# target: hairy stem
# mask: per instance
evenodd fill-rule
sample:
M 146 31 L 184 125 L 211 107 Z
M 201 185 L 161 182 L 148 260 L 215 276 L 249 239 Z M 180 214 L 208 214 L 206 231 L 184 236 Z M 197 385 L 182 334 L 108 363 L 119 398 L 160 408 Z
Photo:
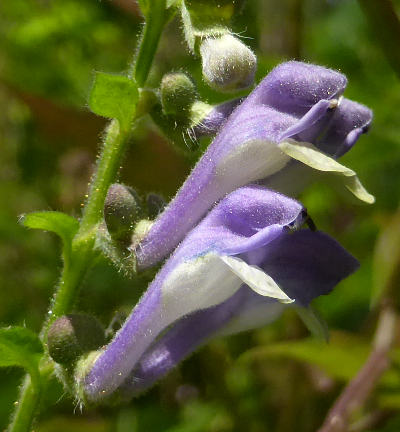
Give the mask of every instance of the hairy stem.
M 16 404 L 16 409 L 10 428 L 14 432 L 23 432 L 28 431 L 33 420 L 33 417 L 39 402 L 40 391 L 32 386 L 30 376 L 26 375 L 23 383 L 21 389 L 21 395 L 19 399 Z
M 113 120 L 108 127 L 103 147 L 96 171 L 90 185 L 87 202 L 83 210 L 83 214 L 77 236 L 77 238 L 88 236 L 93 229 L 102 219 L 102 215 L 104 203 L 108 188 L 117 176 L 123 156 L 125 152 L 128 140 L 129 130 L 121 130 L 118 120 Z
M 149 72 L 158 44 L 160 36 L 166 20 L 166 0 L 151 0 L 151 7 L 146 16 L 146 25 L 143 30 L 142 38 L 133 67 L 133 75 L 139 87 L 143 87 L 145 85 Z
M 30 375 L 26 375 L 21 386 L 20 397 L 16 404 L 16 409 L 9 427 L 9 430 L 15 432 L 25 432 L 30 430 L 34 417 L 34 415 L 38 407 L 43 385 L 37 386 L 38 385 L 33 386 Z M 53 372 L 53 364 L 47 362 L 39 369 L 40 376 L 38 377 L 41 382 L 47 381 L 51 376 Z
M 104 202 L 109 187 L 116 179 L 124 155 L 126 151 L 131 128 L 122 129 L 117 120 L 113 120 L 108 127 L 103 147 L 98 162 L 96 171 L 92 179 L 78 232 L 72 243 L 71 260 L 66 262 L 46 320 L 41 331 L 41 338 L 45 341 L 48 328 L 55 319 L 70 312 L 73 307 L 83 279 L 98 253 L 94 250 L 97 225 L 101 222 Z M 153 0 L 147 17 L 134 68 L 133 77 L 141 88 L 145 83 L 153 60 L 165 21 L 165 0 Z M 29 432 L 38 408 L 40 397 L 40 389 L 47 381 L 50 375 L 48 366 L 40 369 L 39 385 L 33 385 L 29 376 L 25 377 L 8 432 Z

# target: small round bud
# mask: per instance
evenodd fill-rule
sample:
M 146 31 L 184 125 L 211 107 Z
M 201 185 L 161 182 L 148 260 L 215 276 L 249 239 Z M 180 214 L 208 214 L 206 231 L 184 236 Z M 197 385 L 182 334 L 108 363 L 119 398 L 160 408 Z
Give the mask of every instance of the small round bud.
M 89 351 L 94 350 L 105 344 L 105 333 L 103 328 L 99 321 L 94 317 L 81 314 L 70 314 L 57 319 L 51 326 L 48 333 L 48 341 L 47 341 L 49 353 L 53 360 L 57 363 L 64 365 L 72 364 L 79 357 L 83 354 Z
M 163 110 L 166 115 L 172 115 L 176 117 L 185 117 L 191 106 L 198 96 L 195 85 L 191 79 L 185 74 L 181 72 L 176 72 L 164 75 L 162 80 L 160 89 L 162 106 Z
M 230 34 L 225 34 L 217 38 L 208 38 L 203 41 L 200 47 L 200 51 L 202 59 L 202 69 L 204 78 L 211 87 L 222 92 L 229 92 L 246 88 L 253 83 L 256 69 L 257 61 L 256 57 L 250 49 L 238 39 Z
M 104 218 L 109 233 L 114 240 L 119 241 L 129 240 L 130 235 L 133 229 L 135 222 L 139 219 L 140 211 L 139 199 L 135 191 L 121 184 L 112 184 L 108 190 L 104 206 Z

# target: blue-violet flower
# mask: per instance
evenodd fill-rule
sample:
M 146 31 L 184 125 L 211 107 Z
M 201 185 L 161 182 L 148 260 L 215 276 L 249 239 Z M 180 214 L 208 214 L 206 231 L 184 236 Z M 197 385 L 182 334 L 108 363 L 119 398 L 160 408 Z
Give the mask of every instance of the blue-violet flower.
M 177 362 L 220 328 L 230 325 L 231 329 L 255 326 L 248 322 L 250 316 L 259 320 L 256 325 L 265 320 L 265 308 L 279 308 L 279 303 L 294 303 L 306 307 L 312 299 L 320 295 L 329 293 L 338 282 L 353 272 L 359 263 L 335 241 L 325 234 L 308 230 L 299 230 L 308 217 L 306 211 L 299 202 L 257 185 L 250 185 L 236 190 L 225 197 L 207 215 L 185 238 L 162 268 L 113 340 L 97 358 L 90 370 L 83 379 L 84 396 L 91 401 L 97 401 L 112 394 L 118 388 L 127 386 L 128 393 L 137 392 L 139 388 L 129 386 L 130 374 L 139 366 L 142 370 L 144 388 L 149 385 Z M 158 371 L 152 359 L 160 346 L 165 353 L 173 356 Z M 156 338 L 172 324 L 172 348 L 169 344 L 170 335 L 156 343 Z M 189 316 L 181 325 L 179 320 L 193 313 L 201 314 Z M 201 326 L 190 335 L 200 318 Z
M 338 163 L 335 159 L 349 150 L 363 132 L 367 130 L 372 118 L 372 112 L 366 107 L 341 96 L 347 84 L 345 76 L 335 71 L 319 66 L 293 61 L 277 66 L 258 86 L 230 115 L 175 197 L 150 228 L 136 249 L 137 264 L 139 269 L 149 267 L 170 254 L 184 237 L 216 202 L 228 193 L 243 185 L 257 181 L 271 188 L 292 196 L 297 194 L 307 178 L 307 172 L 317 170 L 335 174 L 358 198 L 371 203 L 374 199 L 362 186 L 354 171 Z

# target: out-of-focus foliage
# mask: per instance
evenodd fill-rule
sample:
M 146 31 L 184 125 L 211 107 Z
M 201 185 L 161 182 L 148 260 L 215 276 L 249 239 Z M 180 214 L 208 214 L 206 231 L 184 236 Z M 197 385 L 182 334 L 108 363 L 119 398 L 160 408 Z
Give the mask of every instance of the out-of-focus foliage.
M 210 432 L 245 430 L 252 432 L 271 430 L 280 432 L 316 430 L 339 391 L 366 358 L 376 313 L 370 308 L 372 286 L 380 283 L 373 265 L 387 249 L 382 244 L 373 252 L 378 235 L 391 221 L 400 201 L 400 83 L 388 64 L 355 0 L 252 0 L 245 4 L 240 15 L 234 15 L 233 29 L 254 51 L 258 58 L 257 81 L 279 62 L 294 57 L 341 70 L 349 79 L 346 96 L 372 107 L 375 116 L 372 128 L 343 159 L 342 163 L 356 170 L 367 189 L 378 198 L 374 206 L 363 206 L 350 201 L 348 196 L 322 184 L 314 184 L 301 197 L 318 227 L 333 235 L 361 261 L 361 269 L 344 282 L 329 296 L 319 299 L 316 305 L 335 332 L 328 348 L 307 337 L 307 332 L 292 311 L 265 329 L 212 342 L 189 359 L 151 391 L 124 407 L 100 408 L 73 414 L 73 404 L 54 379 L 45 391 L 36 431 L 127 431 Z M 87 100 L 95 69 L 117 74 L 128 69 L 142 21 L 139 9 L 133 0 L 14 0 L 0 2 L 0 194 L 2 204 L 0 210 L 0 321 L 2 325 L 24 325 L 36 331 L 40 329 L 61 265 L 60 246 L 56 238 L 35 230 L 27 230 L 18 223 L 19 215 L 37 210 L 60 210 L 78 218 L 92 170 L 105 121 L 88 112 Z M 150 121 L 142 121 L 136 132 L 133 149 L 128 155 L 121 172 L 121 181 L 136 188 L 141 197 L 152 191 L 170 198 L 184 179 L 196 156 L 188 157 L 174 151 Z M 85 281 L 76 310 L 94 313 L 107 327 L 113 319 L 116 327 L 138 298 L 154 274 L 154 270 L 129 280 L 101 259 Z M 201 79 L 201 62 L 186 49 L 179 21 L 172 20 L 164 33 L 148 84 L 157 87 L 163 74 L 172 70 L 185 70 L 193 76 L 203 99 L 211 103 L 223 100 L 223 96 L 209 89 Z M 387 372 L 366 410 L 391 410 L 391 420 L 369 430 L 397 432 L 400 424 L 400 378 L 396 353 L 394 366 Z M 6 426 L 22 373 L 18 368 L 0 369 L 0 429 Z M 254 355 L 253 361 L 242 361 Z
M 395 292 L 399 284 L 400 270 L 399 266 L 400 258 L 400 211 L 398 210 L 389 221 L 388 220 L 377 241 L 374 257 L 373 276 L 374 280 L 372 296 L 372 304 L 376 304 L 382 296 L 387 296 Z
M 31 376 L 34 384 L 38 377 L 38 367 L 41 356 L 43 352 L 43 347 L 37 335 L 29 329 L 22 327 L 11 327 L 0 329 L 0 367 L 17 366 L 24 368 Z

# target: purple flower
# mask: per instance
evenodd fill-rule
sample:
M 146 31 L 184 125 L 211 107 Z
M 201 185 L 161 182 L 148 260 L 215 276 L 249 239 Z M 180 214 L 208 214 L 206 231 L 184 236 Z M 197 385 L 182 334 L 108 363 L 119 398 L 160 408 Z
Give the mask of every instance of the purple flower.
M 334 159 L 349 150 L 361 134 L 367 130 L 372 118 L 372 113 L 368 108 L 341 97 L 347 82 L 343 75 L 335 71 L 318 66 L 293 61 L 277 66 L 231 114 L 212 143 L 196 165 L 190 175 L 169 205 L 157 219 L 136 249 L 138 269 L 149 267 L 170 254 L 184 237 L 216 202 L 228 193 L 243 185 L 257 181 L 267 186 L 291 195 L 296 194 L 310 172 L 317 170 L 333 173 L 358 197 L 367 202 L 373 202 L 373 197 L 365 191 L 354 172 L 340 164 Z
M 205 117 L 203 118 L 190 129 L 188 131 L 189 134 L 195 141 L 204 136 L 212 136 L 216 134 L 220 129 L 226 121 L 235 108 L 243 101 L 243 98 L 236 98 L 212 107 Z
M 162 268 L 115 338 L 98 357 L 83 382 L 85 397 L 91 401 L 96 401 L 111 394 L 122 385 L 138 364 L 145 367 L 146 359 L 152 352 L 149 348 L 155 341 L 158 335 L 174 323 L 179 322 L 171 331 L 178 334 L 173 343 L 179 352 L 178 359 L 184 356 L 218 329 L 228 324 L 234 325 L 234 319 L 244 322 L 251 308 L 270 307 L 271 299 L 283 303 L 295 302 L 306 307 L 314 297 L 330 292 L 339 281 L 354 271 L 358 265 L 357 261 L 334 241 L 324 234 L 307 230 L 295 232 L 309 218 L 301 204 L 294 200 L 259 186 L 251 185 L 234 191 L 226 197 L 191 231 Z M 186 339 L 186 324 L 181 328 L 180 319 L 195 312 L 211 317 L 207 324 L 193 339 Z M 197 319 L 195 315 L 188 318 L 189 327 Z

